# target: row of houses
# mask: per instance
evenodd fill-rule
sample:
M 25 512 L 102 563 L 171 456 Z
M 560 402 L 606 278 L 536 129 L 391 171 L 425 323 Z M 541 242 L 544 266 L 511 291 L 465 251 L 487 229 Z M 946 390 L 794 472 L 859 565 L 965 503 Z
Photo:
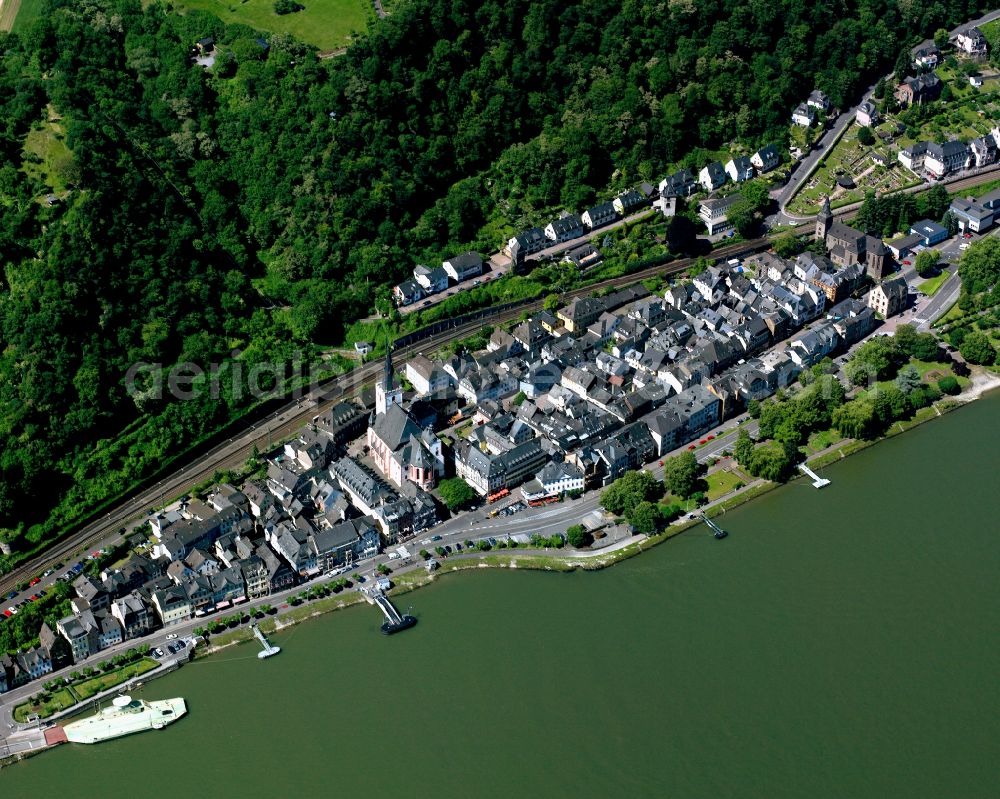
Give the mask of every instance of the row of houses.
M 441 267 L 430 267 L 422 264 L 415 267 L 412 278 L 404 281 L 393 288 L 393 295 L 398 305 L 409 305 L 424 298 L 447 290 L 451 281 L 457 284 L 483 274 L 484 262 L 482 256 L 477 252 L 469 251 L 443 261 Z
M 819 232 L 834 245 L 830 257 L 805 252 L 792 262 L 764 253 L 740 265 L 713 266 L 689 283 L 673 286 L 659 297 L 640 289 L 631 297 L 577 299 L 554 314 L 544 312 L 491 335 L 486 351 L 433 359 L 420 355 L 406 364 L 406 375 L 419 395 L 451 397 L 475 406 L 474 424 L 445 455 L 448 465 L 480 495 L 490 499 L 518 488 L 529 502 L 605 483 L 708 432 L 722 420 L 744 409 L 749 400 L 765 398 L 837 348 L 854 343 L 873 331 L 878 315 L 898 314 L 908 298 L 905 281 L 882 281 L 869 296 L 869 305 L 854 298 L 871 274 L 884 278 L 886 252 L 883 242 L 824 222 Z M 516 405 L 506 401 L 517 392 L 524 395 Z
M 543 227 L 530 228 L 508 239 L 503 249 L 504 253 L 510 256 L 515 267 L 523 265 L 527 257 L 535 254 L 549 246 L 578 238 L 627 216 L 649 205 L 655 197 L 656 191 L 652 185 L 644 182 L 637 187 L 621 193 L 612 200 L 596 204 L 579 214 L 566 211 Z
M 195 499 L 151 516 L 148 555 L 134 553 L 118 568 L 76 578 L 70 615 L 41 628 L 39 646 L 18 655 L 0 657 L 0 691 L 5 691 L 132 639 L 284 590 L 316 576 L 368 559 L 415 525 L 421 529 L 437 521 L 436 504 L 424 491 L 395 492 L 389 487 L 369 494 L 371 505 L 355 502 L 365 489 L 356 474 L 345 468 L 344 445 L 365 432 L 370 415 L 353 403 L 339 402 L 269 457 L 266 478 L 248 481 L 242 486 L 217 485 L 204 502 Z
M 950 174 L 969 168 L 981 168 L 996 163 L 1000 152 L 1000 127 L 995 127 L 986 135 L 975 138 L 967 144 L 958 140 L 943 142 L 917 142 L 899 151 L 897 157 L 900 163 L 916 174 L 934 179 L 940 179 Z

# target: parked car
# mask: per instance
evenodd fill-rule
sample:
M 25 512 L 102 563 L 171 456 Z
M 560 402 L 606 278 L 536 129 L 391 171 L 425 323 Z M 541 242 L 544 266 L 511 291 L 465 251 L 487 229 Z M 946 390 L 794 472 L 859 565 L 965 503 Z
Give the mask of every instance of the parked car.
M 154 656 L 158 658 L 161 658 L 165 656 L 163 650 L 159 648 L 154 648 L 153 651 Z
M 40 582 L 41 578 L 39 577 L 35 577 L 29 582 L 29 586 L 33 586 Z
M 175 632 L 170 634 L 166 635 L 166 640 L 174 640 L 178 638 L 178 636 Z
M 440 535 L 433 535 L 430 540 L 433 541 L 438 541 L 442 540 L 442 536 Z

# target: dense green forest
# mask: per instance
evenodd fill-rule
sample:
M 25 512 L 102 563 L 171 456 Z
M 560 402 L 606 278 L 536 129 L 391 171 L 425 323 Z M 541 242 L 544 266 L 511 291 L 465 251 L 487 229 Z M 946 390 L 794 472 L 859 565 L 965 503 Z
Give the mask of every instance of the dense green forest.
M 207 364 L 237 355 L 245 364 L 289 358 L 292 351 L 340 341 L 345 324 L 385 302 L 389 287 L 420 261 L 433 261 L 470 245 L 493 250 L 503 234 L 557 206 L 579 208 L 609 188 L 658 177 L 671 165 L 701 163 L 705 151 L 736 141 L 751 145 L 787 138 L 789 110 L 816 86 L 843 107 L 910 42 L 974 15 L 983 0 L 820 2 L 797 0 L 580 0 L 573 2 L 510 0 L 416 0 L 403 4 L 337 59 L 318 60 L 313 49 L 283 35 L 266 36 L 200 12 L 176 13 L 169 5 L 128 0 L 52 0 L 29 33 L 0 37 L 0 538 L 21 552 L 39 543 L 228 419 L 243 406 L 224 376 L 222 398 L 172 403 L 149 392 L 132 397 L 124 389 L 124 374 L 135 361 Z M 66 154 L 38 170 L 39 156 L 23 147 L 32 130 L 56 118 Z M 191 61 L 193 43 L 208 35 L 218 42 L 215 65 L 206 70 Z

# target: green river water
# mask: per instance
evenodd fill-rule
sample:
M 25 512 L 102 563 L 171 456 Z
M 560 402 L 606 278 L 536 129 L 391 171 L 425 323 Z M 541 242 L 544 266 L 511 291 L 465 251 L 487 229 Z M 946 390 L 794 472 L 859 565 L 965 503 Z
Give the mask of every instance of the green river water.
M 284 653 L 263 663 L 249 644 L 198 662 L 145 687 L 145 698 L 186 697 L 190 713 L 170 728 L 93 746 L 68 745 L 0 772 L 2 797 L 322 797 L 340 795 L 387 797 L 948 797 L 1000 797 L 1000 479 L 1000 398 L 994 395 L 825 470 L 834 483 L 820 492 L 800 480 L 721 518 L 731 536 L 720 542 L 698 529 L 603 572 L 566 574 L 491 570 L 453 575 L 399 600 L 421 619 L 417 627 L 390 639 L 379 634 L 380 614 L 366 606 L 331 614 L 274 637 Z

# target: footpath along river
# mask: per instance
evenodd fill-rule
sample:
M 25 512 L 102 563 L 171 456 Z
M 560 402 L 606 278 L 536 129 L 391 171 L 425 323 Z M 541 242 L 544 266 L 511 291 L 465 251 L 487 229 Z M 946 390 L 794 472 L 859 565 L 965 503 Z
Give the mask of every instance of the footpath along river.
M 68 745 L 0 772 L 0 791 L 6 797 L 325 797 L 335 795 L 387 797 L 870 797 L 996 797 L 1000 778 L 1000 396 L 991 396 L 825 470 L 833 485 L 819 492 L 800 480 L 721 518 L 731 536 L 722 542 L 697 529 L 618 566 L 596 573 L 483 572 L 456 574 L 399 600 L 421 619 L 416 629 L 388 638 L 379 634 L 380 615 L 367 605 L 329 615 L 274 637 L 283 654 L 258 662 L 255 645 L 242 645 L 146 685 L 146 698 L 186 697 L 190 715 L 169 728 L 94 746 Z

